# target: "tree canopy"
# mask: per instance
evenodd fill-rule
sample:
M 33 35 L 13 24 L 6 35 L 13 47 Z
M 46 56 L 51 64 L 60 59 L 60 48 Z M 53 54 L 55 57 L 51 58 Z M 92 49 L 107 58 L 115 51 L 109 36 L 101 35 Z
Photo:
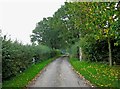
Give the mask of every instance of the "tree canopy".
M 37 26 L 36 27 L 33 31 L 33 33 L 31 36 L 31 41 L 33 42 L 37 41 L 40 44 L 44 44 L 50 47 L 57 49 L 69 49 L 69 52 L 71 48 L 75 47 L 74 50 L 76 49 L 76 53 L 79 47 L 81 47 L 83 55 L 83 59 L 97 61 L 109 61 L 109 63 L 111 66 L 114 60 L 115 61 L 119 62 L 119 52 L 115 53 L 120 45 L 120 20 L 119 21 L 120 15 L 119 13 L 120 11 L 119 3 L 115 2 L 65 2 L 65 5 L 61 6 L 54 14 L 53 17 L 44 18 L 42 21 L 38 22 Z M 106 60 L 107 57 L 110 60 Z

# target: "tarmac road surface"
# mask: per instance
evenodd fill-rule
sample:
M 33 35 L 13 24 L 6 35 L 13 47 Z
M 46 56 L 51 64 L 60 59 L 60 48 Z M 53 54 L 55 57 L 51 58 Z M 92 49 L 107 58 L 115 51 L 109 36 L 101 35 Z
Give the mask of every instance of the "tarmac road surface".
M 46 67 L 45 69 L 40 75 L 35 82 L 30 84 L 29 87 L 91 87 L 85 83 L 85 80 L 81 79 L 72 69 L 71 65 L 68 61 L 68 58 L 66 57 L 61 57 L 55 60 Z

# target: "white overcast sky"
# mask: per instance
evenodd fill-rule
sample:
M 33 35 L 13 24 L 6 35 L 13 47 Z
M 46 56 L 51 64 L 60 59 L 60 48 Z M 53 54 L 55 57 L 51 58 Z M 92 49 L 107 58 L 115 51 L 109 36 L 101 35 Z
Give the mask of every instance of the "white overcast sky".
M 7 34 L 12 40 L 18 39 L 16 40 L 23 41 L 21 42 L 25 44 L 28 43 L 29 45 L 30 41 L 30 34 L 32 34 L 32 31 L 35 27 L 37 22 L 38 22 L 44 18 L 45 17 L 49 17 L 53 15 L 55 11 L 56 11 L 62 6 L 60 5 L 64 5 L 64 2 L 67 0 L 0 0 L 0 29 L 2 29 L 2 33 L 3 35 Z

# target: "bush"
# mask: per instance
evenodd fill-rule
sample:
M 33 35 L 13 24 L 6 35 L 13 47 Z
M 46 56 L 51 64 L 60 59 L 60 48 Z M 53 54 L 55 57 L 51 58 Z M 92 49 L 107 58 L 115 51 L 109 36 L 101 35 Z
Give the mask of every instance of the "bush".
M 51 50 L 51 57 L 58 56 L 61 54 L 61 51 L 56 49 L 52 49 L 54 50 Z
M 33 58 L 35 59 L 35 63 L 37 63 L 47 59 L 51 57 L 53 57 L 59 54 L 60 53 L 56 50 L 52 50 L 48 47 L 44 45 L 22 45 L 24 44 L 17 42 L 19 41 L 12 42 L 9 38 L 8 40 L 5 36 L 3 39 L 2 37 L 2 75 L 3 81 L 6 80 L 10 79 L 11 77 L 15 76 L 19 73 L 23 72 L 25 70 L 30 66 L 33 64 Z
M 83 38 L 81 38 L 80 45 L 82 47 L 83 57 L 85 60 L 94 61 L 101 62 L 105 61 L 103 62 L 108 62 L 108 56 L 109 58 L 108 53 L 108 46 L 107 39 L 101 40 L 97 40 L 93 41 L 95 40 L 89 35 L 89 38 L 88 36 Z M 112 61 L 116 63 L 116 64 L 120 64 L 120 45 L 116 46 L 114 44 L 116 40 L 111 39 L 111 43 L 112 53 Z

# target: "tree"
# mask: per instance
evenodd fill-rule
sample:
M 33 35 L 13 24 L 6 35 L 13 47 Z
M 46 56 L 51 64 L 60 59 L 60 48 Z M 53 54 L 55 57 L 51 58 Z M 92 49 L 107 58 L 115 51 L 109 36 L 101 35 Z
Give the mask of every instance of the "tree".
M 39 43 L 42 44 L 44 44 L 54 49 L 71 49 L 71 47 L 75 47 L 77 53 L 75 53 L 75 55 L 77 54 L 79 59 L 81 59 L 80 55 L 84 55 L 83 56 L 82 58 L 85 59 L 96 61 L 105 61 L 102 59 L 106 59 L 106 57 L 108 57 L 110 66 L 112 65 L 112 53 L 114 53 L 115 51 L 113 52 L 113 49 L 117 50 L 118 49 L 113 46 L 117 46 L 120 44 L 119 41 L 120 34 L 119 29 L 120 25 L 119 24 L 119 10 L 118 6 L 116 9 L 116 2 L 103 2 L 105 3 L 99 2 L 65 2 L 65 5 L 61 6 L 62 7 L 58 9 L 53 16 L 54 17 L 44 18 L 43 21 L 38 22 L 38 24 L 33 32 L 33 34 L 31 37 L 31 39 L 33 39 Z M 106 51 L 107 49 L 108 51 L 108 52 Z

